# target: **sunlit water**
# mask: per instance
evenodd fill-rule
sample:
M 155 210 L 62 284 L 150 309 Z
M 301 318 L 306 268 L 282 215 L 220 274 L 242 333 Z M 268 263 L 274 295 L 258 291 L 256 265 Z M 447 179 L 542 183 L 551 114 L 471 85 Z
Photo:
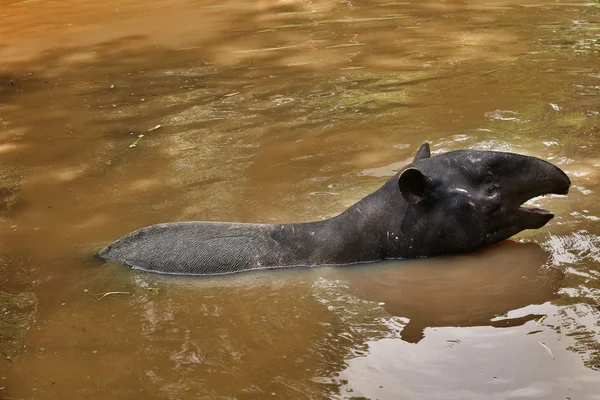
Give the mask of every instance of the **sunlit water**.
M 600 207 L 597 200 L 600 179 L 600 6 L 594 1 L 289 1 L 0 1 L 0 364 L 0 399 L 253 399 L 390 398 L 463 399 L 548 398 L 597 399 L 600 392 Z M 511 241 L 464 256 L 339 268 L 266 272 L 207 279 L 175 278 L 136 272 L 92 257 L 100 247 L 141 226 L 167 221 L 198 220 L 277 223 L 317 220 L 336 214 L 374 190 L 412 158 L 420 143 L 430 140 L 434 154 L 462 148 L 514 151 L 544 158 L 563 168 L 574 182 L 569 196 L 535 199 L 536 204 L 552 210 L 557 217 L 541 230 L 523 233 Z

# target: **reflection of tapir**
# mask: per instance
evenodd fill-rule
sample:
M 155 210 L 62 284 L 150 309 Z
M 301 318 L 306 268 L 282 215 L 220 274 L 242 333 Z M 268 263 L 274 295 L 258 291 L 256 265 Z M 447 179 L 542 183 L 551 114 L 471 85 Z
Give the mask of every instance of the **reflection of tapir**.
M 212 275 L 270 268 L 348 264 L 390 259 L 428 257 L 443 254 L 469 252 L 486 245 L 504 240 L 525 229 L 540 228 L 554 216 L 548 210 L 520 208 L 522 203 L 536 196 L 550 193 L 567 194 L 571 181 L 560 169 L 540 159 L 511 153 L 469 150 L 457 151 L 431 157 L 428 143 L 418 150 L 413 162 L 391 178 L 379 189 L 337 216 L 325 221 L 280 225 L 200 222 L 167 223 L 155 225 L 132 232 L 98 252 L 101 258 L 120 261 L 135 268 L 155 272 L 173 274 Z
M 467 255 L 405 262 L 401 269 L 392 263 L 387 263 L 368 268 L 364 267 L 337 269 L 326 272 L 328 278 L 341 279 L 349 283 L 349 291 L 358 298 L 384 303 L 385 310 L 393 315 L 409 318 L 409 322 L 400 334 L 405 341 L 418 342 L 423 336 L 423 329 L 427 327 L 510 326 L 520 325 L 536 316 L 527 315 L 516 318 L 502 318 L 490 322 L 496 314 L 524 307 L 531 304 L 541 304 L 559 297 L 557 293 L 564 282 L 564 274 L 559 269 L 544 267 L 549 255 L 536 244 L 507 241 Z

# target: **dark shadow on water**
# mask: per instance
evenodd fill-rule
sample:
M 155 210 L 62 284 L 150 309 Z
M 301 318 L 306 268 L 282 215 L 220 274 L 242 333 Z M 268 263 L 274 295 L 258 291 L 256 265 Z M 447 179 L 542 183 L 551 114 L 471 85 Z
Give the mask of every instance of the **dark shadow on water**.
M 336 270 L 334 276 L 349 282 L 349 292 L 360 298 L 383 303 L 386 311 L 393 315 L 411 319 L 401 333 L 401 338 L 414 344 L 424 338 L 424 328 L 449 326 L 460 327 L 484 326 L 507 327 L 521 325 L 540 316 L 532 315 L 515 318 L 494 317 L 498 315 L 533 304 L 541 304 L 558 298 L 557 291 L 563 286 L 563 271 L 545 266 L 549 255 L 533 242 L 525 244 L 508 241 L 471 254 L 414 261 L 390 262 L 378 265 Z

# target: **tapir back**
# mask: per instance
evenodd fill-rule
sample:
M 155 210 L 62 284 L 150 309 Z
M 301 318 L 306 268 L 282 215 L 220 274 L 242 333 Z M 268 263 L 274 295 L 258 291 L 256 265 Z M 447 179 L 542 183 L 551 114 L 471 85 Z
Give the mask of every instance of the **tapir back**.
M 289 263 L 285 258 L 294 252 L 280 250 L 281 244 L 272 238 L 275 225 L 206 222 L 182 222 L 155 225 L 140 229 L 127 235 L 100 251 L 98 256 L 111 260 L 118 260 L 134 268 L 144 270 L 168 274 L 187 275 L 209 275 L 233 273 L 245 270 L 271 268 Z

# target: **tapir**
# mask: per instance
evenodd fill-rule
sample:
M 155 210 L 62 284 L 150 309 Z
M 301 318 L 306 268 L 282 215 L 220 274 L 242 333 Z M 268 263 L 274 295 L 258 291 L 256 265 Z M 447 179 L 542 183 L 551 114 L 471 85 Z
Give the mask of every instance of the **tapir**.
M 523 203 L 535 197 L 547 194 L 567 194 L 571 183 L 564 171 L 550 163 L 534 157 L 505 152 L 470 150 L 459 150 L 431 156 L 429 144 L 425 143 L 419 148 L 413 161 L 385 182 L 383 186 L 338 215 L 323 221 L 285 224 L 266 224 L 215 222 L 180 222 L 152 225 L 130 233 L 101 250 L 98 254 L 101 258 L 118 261 L 137 269 L 159 273 L 182 275 L 217 275 L 264 269 L 356 264 L 389 259 L 407 259 L 470 252 L 487 245 L 502 241 L 526 229 L 538 229 L 555 216 L 545 209 L 522 207 Z

